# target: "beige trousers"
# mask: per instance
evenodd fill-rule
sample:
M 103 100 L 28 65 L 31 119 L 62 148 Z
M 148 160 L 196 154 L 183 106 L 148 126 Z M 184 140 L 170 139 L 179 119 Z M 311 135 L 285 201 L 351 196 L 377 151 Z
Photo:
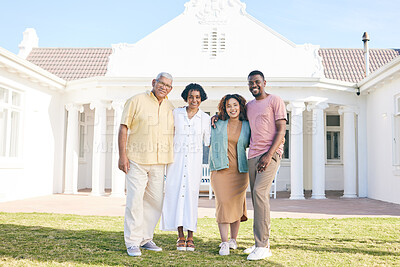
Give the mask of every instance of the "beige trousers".
M 253 233 L 254 233 L 255 243 L 256 247 L 265 247 L 269 246 L 269 239 L 271 226 L 270 221 L 270 192 L 271 186 L 278 168 L 281 159 L 278 153 L 275 153 L 272 158 L 271 162 L 264 172 L 257 173 L 257 165 L 259 160 L 261 156 L 256 157 L 248 160 L 249 168 L 249 174 L 251 193 L 254 210 Z
M 143 245 L 153 239 L 154 230 L 161 214 L 163 201 L 164 173 L 165 165 L 143 165 L 130 161 L 130 169 L 126 176 L 126 182 L 127 190 L 125 216 L 124 227 L 124 235 L 126 247 Z

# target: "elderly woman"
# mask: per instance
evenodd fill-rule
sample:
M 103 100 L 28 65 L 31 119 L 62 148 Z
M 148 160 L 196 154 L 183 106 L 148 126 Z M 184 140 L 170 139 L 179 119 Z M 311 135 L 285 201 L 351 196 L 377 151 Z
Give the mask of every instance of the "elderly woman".
M 166 183 L 164 201 L 160 226 L 160 229 L 166 231 L 178 231 L 177 250 L 194 251 L 193 231 L 195 233 L 197 226 L 197 210 L 198 206 L 199 190 L 202 174 L 203 145 L 209 146 L 210 138 L 210 116 L 199 109 L 200 104 L 208 98 L 203 88 L 198 84 L 192 83 L 185 88 L 181 95 L 188 105 L 182 108 L 178 108 L 173 111 L 175 128 L 174 143 L 174 162 L 168 166 L 166 178 Z M 188 232 L 187 238 L 185 241 L 184 230 Z
M 215 123 L 216 127 L 211 130 L 210 162 L 211 178 L 211 184 L 216 197 L 216 220 L 220 231 L 221 241 L 219 255 L 229 255 L 229 248 L 237 249 L 236 239 L 239 231 L 240 221 L 247 221 L 246 198 L 246 191 L 249 181 L 246 148 L 248 147 L 250 138 L 250 128 L 246 113 L 246 100 L 241 96 L 237 94 L 228 94 L 221 99 L 218 107 L 219 111 L 218 118 L 219 120 Z M 228 235 L 230 227 L 230 240 L 228 240 Z

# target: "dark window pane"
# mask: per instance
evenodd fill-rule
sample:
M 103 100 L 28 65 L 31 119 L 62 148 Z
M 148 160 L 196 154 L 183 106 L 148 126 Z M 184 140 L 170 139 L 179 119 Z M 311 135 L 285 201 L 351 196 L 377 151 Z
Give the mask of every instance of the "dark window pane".
M 338 115 L 327 115 L 326 118 L 326 125 L 329 126 L 340 126 L 340 116 Z
M 283 158 L 288 159 L 289 159 L 289 130 L 286 130 L 285 137 L 285 141 L 283 151 Z
M 327 159 L 340 159 L 340 132 L 336 131 L 327 131 L 326 139 L 327 149 Z

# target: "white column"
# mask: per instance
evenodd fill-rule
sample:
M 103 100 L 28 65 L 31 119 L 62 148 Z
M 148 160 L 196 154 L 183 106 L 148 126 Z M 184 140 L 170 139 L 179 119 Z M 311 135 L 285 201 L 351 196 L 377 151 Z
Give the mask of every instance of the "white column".
M 304 199 L 303 184 L 303 114 L 302 114 L 305 109 L 305 105 L 304 102 L 294 101 L 287 106 L 287 110 L 291 111 L 291 117 L 290 121 L 291 125 L 290 132 L 290 160 L 291 168 L 290 166 L 291 176 L 291 192 L 290 199 L 295 200 L 300 199 Z
M 356 185 L 356 158 L 355 119 L 355 115 L 356 111 L 355 108 L 347 106 L 343 106 L 339 108 L 339 114 L 342 115 L 343 113 L 343 152 L 344 186 L 344 198 L 357 198 Z
M 328 103 L 310 103 L 307 107 L 307 111 L 312 111 L 312 195 L 311 199 L 325 199 L 325 147 L 324 114 L 324 110 L 328 107 Z
M 84 110 L 83 105 L 71 104 L 67 104 L 66 109 L 68 112 L 68 118 L 66 140 L 66 145 L 65 168 L 65 184 L 64 193 L 69 194 L 76 194 L 78 191 L 77 185 L 78 179 L 79 153 L 79 123 L 78 112 L 83 112 Z
M 108 102 L 102 101 L 95 101 L 90 104 L 90 109 L 94 110 L 94 121 L 93 144 L 92 172 L 92 190 L 91 194 L 97 196 L 105 194 L 105 171 L 107 146 L 106 139 L 106 109 L 110 106 Z
M 119 129 L 124 103 L 123 101 L 113 101 L 111 105 L 114 110 L 114 131 L 112 149 L 112 188 L 111 197 L 125 197 L 125 175 L 118 167 L 119 154 L 118 147 L 118 137 Z
M 357 155 L 358 159 L 358 197 L 368 197 L 368 180 L 367 175 L 368 177 L 367 171 L 368 167 L 367 162 L 368 164 L 367 151 L 367 131 L 366 102 L 364 98 L 364 101 L 360 101 L 359 105 L 361 109 L 357 117 L 357 139 L 358 151 Z M 363 95 L 359 97 L 364 97 Z

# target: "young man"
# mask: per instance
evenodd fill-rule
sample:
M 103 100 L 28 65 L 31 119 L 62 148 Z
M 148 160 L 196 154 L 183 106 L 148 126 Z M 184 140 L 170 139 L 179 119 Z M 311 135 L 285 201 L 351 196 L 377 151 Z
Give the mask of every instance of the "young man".
M 126 173 L 127 192 L 124 231 L 125 242 L 129 256 L 141 256 L 140 248 L 156 251 L 163 250 L 152 241 L 155 227 L 160 217 L 162 209 L 165 165 L 173 162 L 173 135 L 174 131 L 173 106 L 166 97 L 172 89 L 172 76 L 164 72 L 159 74 L 152 82 L 152 91 L 136 95 L 127 100 L 122 116 L 118 139 L 119 151 L 119 169 Z M 128 129 L 130 132 L 128 139 Z
M 269 246 L 270 224 L 270 213 L 269 194 L 271 186 L 282 157 L 283 152 L 284 138 L 286 130 L 286 110 L 285 105 L 281 98 L 277 96 L 269 94 L 265 92 L 266 81 L 262 72 L 256 70 L 251 72 L 248 76 L 248 82 L 249 90 L 255 98 L 247 104 L 247 115 L 249 120 L 251 131 L 250 143 L 248 156 L 249 174 L 251 193 L 254 210 L 254 216 L 253 229 L 255 241 L 255 245 L 245 250 L 245 253 L 250 253 L 247 260 L 258 260 L 263 259 L 272 255 Z

